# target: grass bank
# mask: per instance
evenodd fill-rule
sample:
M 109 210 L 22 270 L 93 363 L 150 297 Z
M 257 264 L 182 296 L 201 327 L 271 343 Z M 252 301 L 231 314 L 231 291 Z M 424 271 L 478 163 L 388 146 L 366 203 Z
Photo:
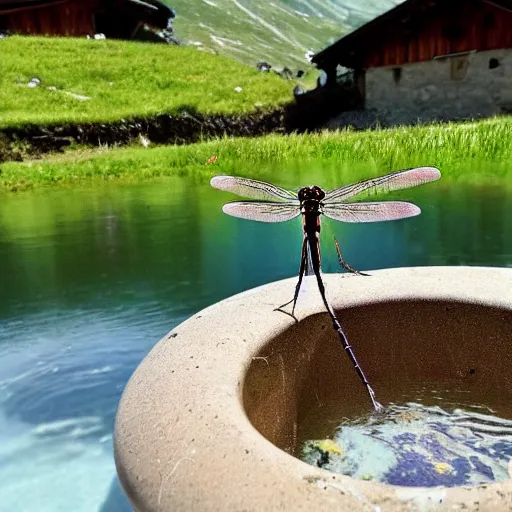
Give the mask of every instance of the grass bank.
M 10 162 L 1 165 L 0 191 L 16 191 L 56 184 L 76 184 L 92 180 L 107 181 L 113 180 L 138 181 L 167 176 L 193 176 L 205 181 L 215 174 L 224 173 L 268 179 L 290 186 L 289 175 L 308 182 L 315 176 L 322 177 L 322 186 L 335 186 L 345 182 L 350 169 L 350 178 L 366 177 L 403 168 L 422 165 L 437 165 L 447 178 L 486 182 L 506 179 L 512 182 L 512 118 L 497 118 L 473 123 L 447 124 L 362 132 L 347 131 L 287 136 L 272 135 L 254 139 L 225 138 L 186 146 L 166 146 L 142 148 L 82 150 L 56 155 L 44 161 Z M 218 158 L 215 163 L 206 163 L 214 156 Z
M 64 123 L 107 122 L 127 117 L 156 115 L 164 113 L 175 114 L 185 109 L 205 114 L 241 114 L 265 107 L 273 108 L 292 99 L 293 83 L 285 80 L 272 73 L 263 73 L 226 57 L 217 56 L 191 48 L 136 42 L 63 38 L 25 37 L 10 37 L 0 40 L 2 63 L 0 82 L 0 128 L 29 125 L 52 125 Z M 26 87 L 33 77 L 42 81 L 37 87 Z

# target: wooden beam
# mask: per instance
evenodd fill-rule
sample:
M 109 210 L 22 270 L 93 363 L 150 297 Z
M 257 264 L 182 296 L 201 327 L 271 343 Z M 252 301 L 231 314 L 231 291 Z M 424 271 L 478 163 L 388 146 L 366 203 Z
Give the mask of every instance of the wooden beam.
M 437 55 L 433 58 L 433 60 L 437 60 L 454 57 L 459 56 L 468 55 L 474 53 L 478 51 L 475 49 L 471 50 L 459 52 L 456 52 L 447 54 Z
M 502 5 L 496 3 L 490 0 L 483 0 L 484 3 L 491 5 L 506 12 L 512 13 L 512 9 L 506 7 Z

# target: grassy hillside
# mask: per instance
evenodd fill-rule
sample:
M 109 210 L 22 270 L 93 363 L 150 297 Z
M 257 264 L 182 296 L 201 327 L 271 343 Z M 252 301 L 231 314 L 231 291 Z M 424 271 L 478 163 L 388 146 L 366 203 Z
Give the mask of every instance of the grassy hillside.
M 510 165 L 512 158 L 512 118 L 499 118 L 475 123 L 452 124 L 362 132 L 326 132 L 314 135 L 280 136 L 275 135 L 256 139 L 223 139 L 185 146 L 166 146 L 144 149 L 140 148 L 89 150 L 71 152 L 41 161 L 3 164 L 0 179 L 0 190 L 15 191 L 59 183 L 66 184 L 86 182 L 92 180 L 141 180 L 159 177 L 189 175 L 204 181 L 216 174 L 232 174 L 260 178 L 283 183 L 289 174 L 303 176 L 308 183 L 315 176 L 321 176 L 324 186 L 335 186 L 351 180 L 409 167 L 424 165 L 439 166 L 445 179 L 454 179 L 489 182 L 496 178 L 512 177 Z M 207 163 L 212 156 L 218 157 L 215 163 Z
M 292 99 L 293 83 L 273 74 L 262 73 L 229 58 L 214 55 L 195 49 L 145 43 L 62 38 L 36 38 L 11 37 L 0 40 L 0 52 L 2 59 L 0 82 L 0 127 L 30 123 L 39 124 L 114 120 L 129 116 L 179 112 L 181 108 L 196 109 L 203 113 L 244 113 L 259 107 L 273 106 Z M 39 86 L 32 88 L 26 86 L 35 77 L 41 81 Z M 235 91 L 241 86 L 242 92 Z
M 198 44 L 234 58 L 253 66 L 260 60 L 265 60 L 277 67 L 305 68 L 307 62 L 304 57 L 305 52 L 310 49 L 316 52 L 340 37 L 345 33 L 393 7 L 400 0 L 194 0 L 165 0 L 176 10 L 177 16 L 174 24 L 177 37 L 188 42 Z

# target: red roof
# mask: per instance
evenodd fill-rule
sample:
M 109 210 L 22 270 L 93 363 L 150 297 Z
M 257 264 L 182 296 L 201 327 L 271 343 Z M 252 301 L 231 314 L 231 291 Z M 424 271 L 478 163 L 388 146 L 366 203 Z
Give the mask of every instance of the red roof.
M 512 0 L 407 0 L 345 36 L 313 56 L 312 61 L 320 68 L 325 69 L 339 64 L 351 68 L 364 67 L 365 56 L 370 52 L 377 52 L 380 46 L 387 43 L 390 35 L 395 36 L 403 32 L 408 33 L 425 19 L 437 19 L 449 12 L 458 16 L 463 20 L 465 12 L 472 6 L 487 7 L 504 11 L 508 15 L 512 14 Z M 512 33 L 512 24 L 508 30 Z

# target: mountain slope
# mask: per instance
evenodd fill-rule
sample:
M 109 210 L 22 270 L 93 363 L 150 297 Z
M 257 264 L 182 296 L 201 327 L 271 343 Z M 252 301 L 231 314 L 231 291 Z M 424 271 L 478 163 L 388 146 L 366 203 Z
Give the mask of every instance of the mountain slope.
M 346 33 L 394 6 L 402 0 L 165 0 L 176 10 L 176 18 L 174 24 L 176 36 L 184 42 L 212 51 L 231 56 L 253 66 L 259 61 L 266 61 L 278 68 L 285 66 L 295 69 L 304 68 L 308 65 L 305 54 L 308 49 L 317 52 Z

